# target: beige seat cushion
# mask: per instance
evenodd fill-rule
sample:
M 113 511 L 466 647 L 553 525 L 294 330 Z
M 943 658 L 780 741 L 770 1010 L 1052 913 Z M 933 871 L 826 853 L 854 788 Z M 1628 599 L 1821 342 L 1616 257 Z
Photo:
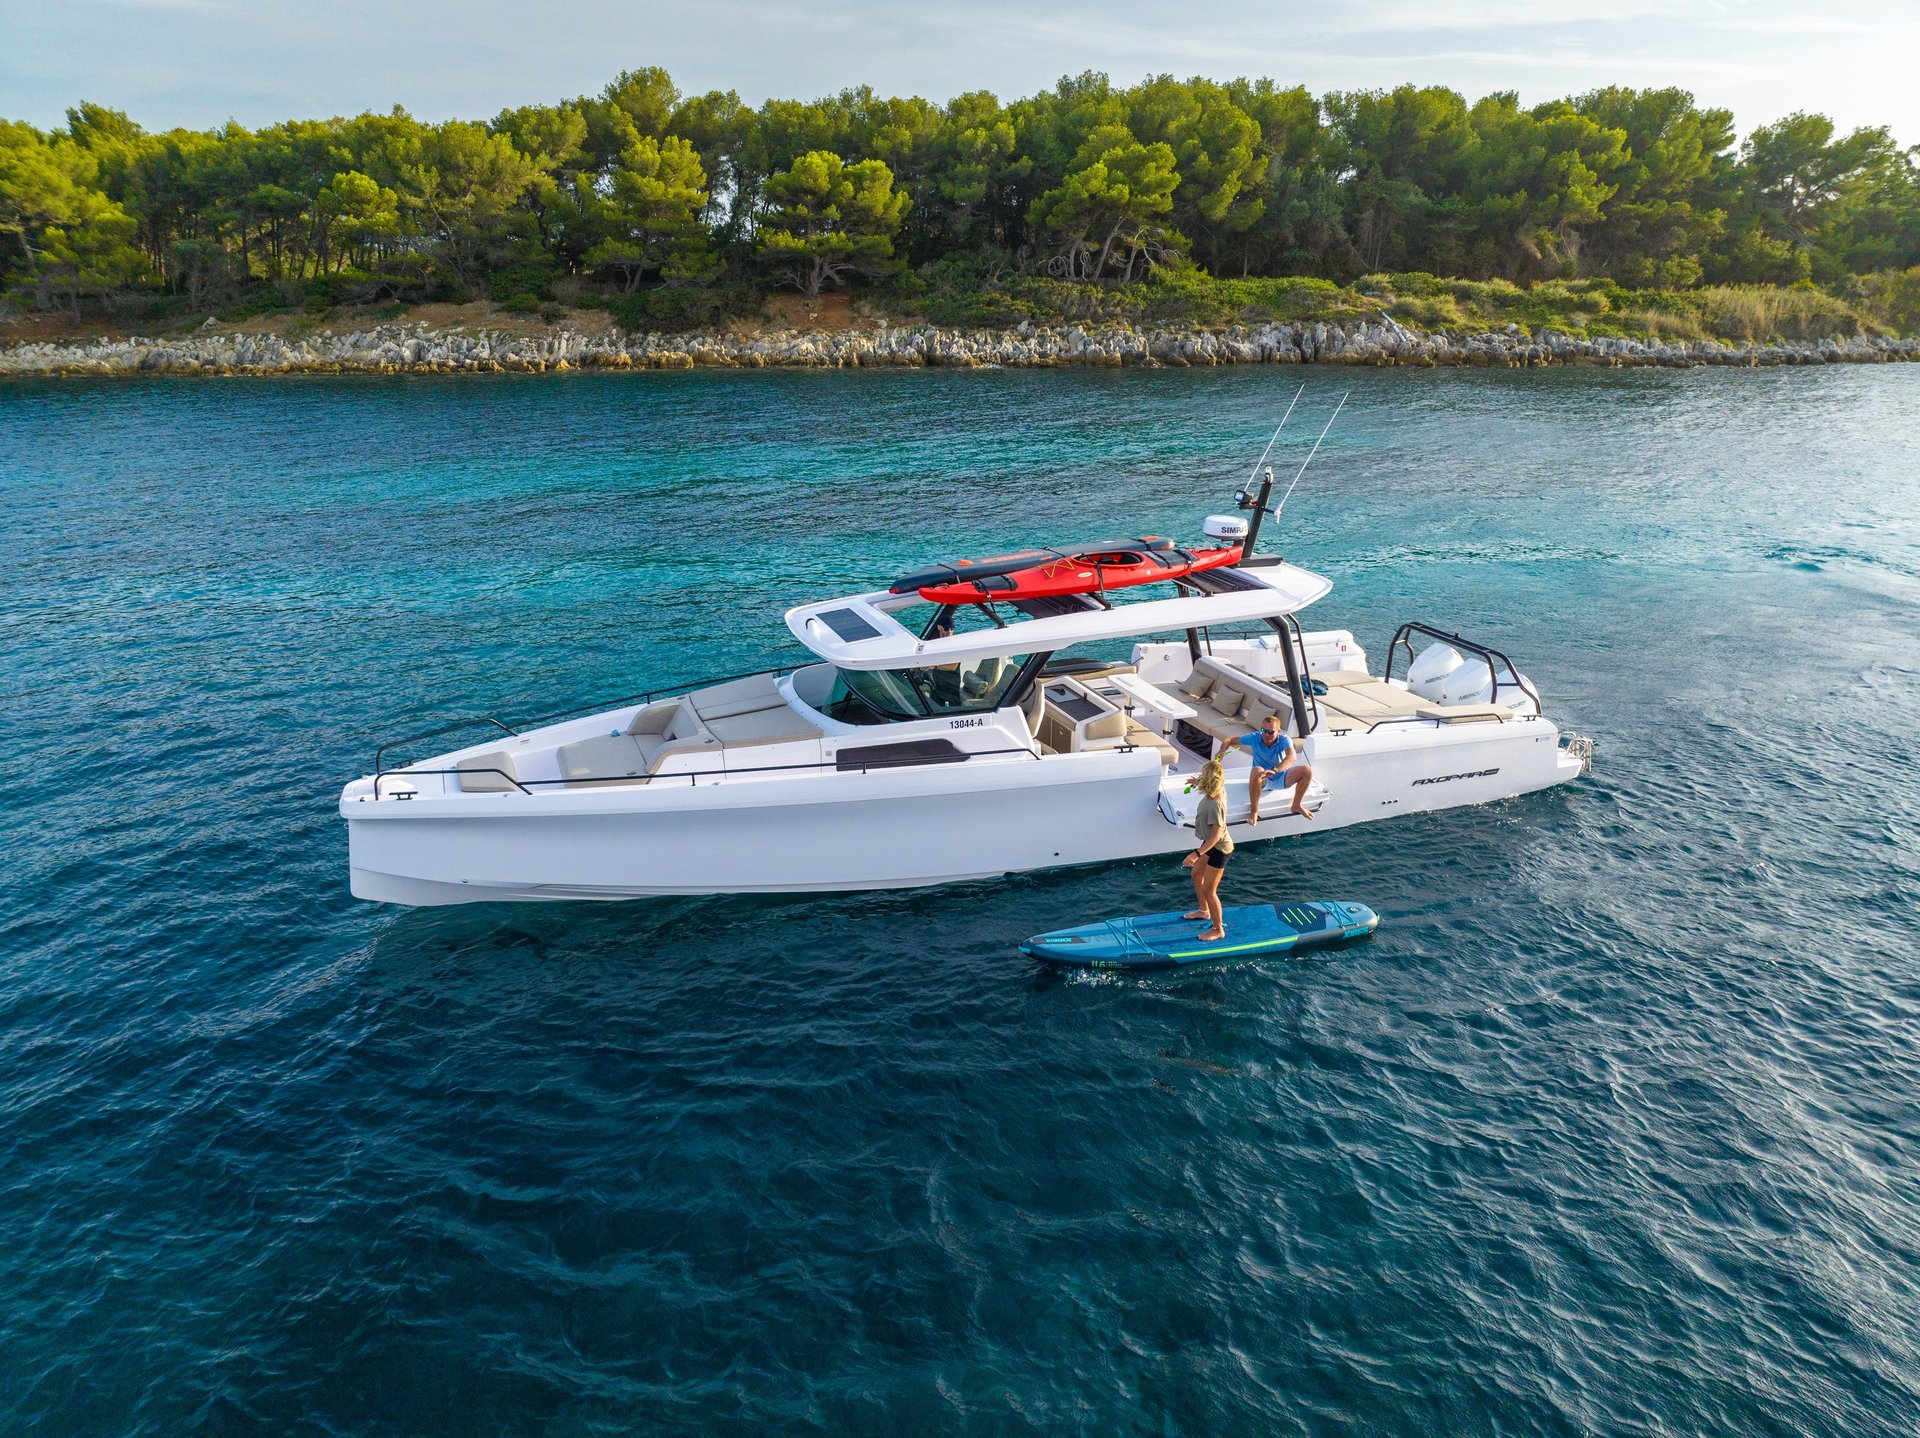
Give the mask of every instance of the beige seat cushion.
M 1178 752 L 1170 742 L 1145 725 L 1121 713 L 1104 716 L 1090 727 L 1088 749 L 1111 749 L 1129 746 L 1155 749 L 1165 766 L 1177 762 Z
M 709 720 L 707 727 L 726 749 L 819 738 L 821 732 L 783 703 L 776 707 Z
M 1214 688 L 1216 681 L 1215 676 L 1197 667 L 1175 685 L 1178 691 L 1188 699 L 1203 701 Z
M 1242 701 L 1237 710 L 1238 717 L 1250 729 L 1258 728 L 1269 715 L 1276 713 L 1276 706 L 1270 698 L 1260 692 L 1249 690 L 1242 693 Z M 1290 710 L 1290 706 L 1280 705 L 1281 710 Z
M 592 738 L 559 747 L 555 752 L 558 766 L 569 787 L 594 787 L 599 782 L 642 781 L 667 740 L 657 735 L 636 736 L 630 733 Z
M 669 760 L 676 755 L 718 748 L 721 742 L 688 704 L 683 703 L 663 736 L 665 741 L 653 752 L 648 769 L 648 773 L 660 773 Z
M 990 656 L 980 660 L 971 667 L 961 666 L 961 691 L 964 698 L 974 699 L 986 694 L 1001 682 L 1007 667 L 1005 659 L 997 656 Z
M 681 702 L 691 706 L 701 719 L 711 725 L 713 721 L 775 707 L 785 707 L 785 702 L 779 692 L 776 677 L 769 673 L 749 676 L 696 691 L 684 696 Z
M 1447 706 L 1434 704 L 1382 680 L 1366 676 L 1343 677 L 1337 683 L 1332 674 L 1316 675 L 1328 684 L 1328 693 L 1319 699 L 1327 728 L 1369 728 L 1388 720 L 1425 719 L 1444 723 L 1497 722 L 1513 717 L 1510 711 L 1499 705 L 1481 704 Z
M 1206 705 L 1195 705 L 1195 715 L 1185 721 L 1217 740 L 1223 742 L 1244 736 L 1248 731 L 1248 726 L 1236 716 L 1226 716 Z
M 1357 718 L 1376 720 L 1391 717 L 1413 717 L 1427 703 L 1417 696 L 1377 679 L 1370 680 L 1330 687 L 1327 695 L 1321 697 L 1321 705 Z
M 569 788 L 642 783 L 674 755 L 718 748 L 720 741 L 686 703 L 671 703 L 644 710 L 625 734 L 595 737 L 559 747 L 555 752 L 557 764 Z
M 1448 723 L 1483 722 L 1502 722 L 1515 718 L 1514 712 L 1501 704 L 1478 704 L 1446 705 L 1424 704 L 1420 707 L 1420 716 Z
M 511 754 L 502 750 L 474 756 L 458 761 L 458 787 L 462 793 L 520 792 L 514 780 L 518 777 Z
M 1283 729 L 1291 725 L 1292 703 L 1280 688 L 1236 669 L 1213 656 L 1203 656 L 1195 662 L 1195 673 L 1211 679 L 1214 687 L 1205 700 L 1193 703 L 1197 713 L 1188 723 L 1223 742 L 1246 735 L 1270 714 L 1279 716 Z
M 1044 684 L 1033 684 L 1020 706 L 1030 733 L 1037 738 L 1044 718 L 1046 704 Z
M 1158 753 L 1164 766 L 1171 766 L 1177 762 L 1179 756 L 1175 746 L 1159 734 L 1136 721 L 1129 721 L 1124 741 L 1137 746 L 1154 748 Z
M 701 742 L 713 744 L 718 742 L 702 719 L 691 706 L 683 703 L 663 732 L 663 736 L 670 744 Z
M 637 715 L 625 732 L 634 735 L 662 736 L 679 713 L 679 700 L 662 700 L 646 706 Z

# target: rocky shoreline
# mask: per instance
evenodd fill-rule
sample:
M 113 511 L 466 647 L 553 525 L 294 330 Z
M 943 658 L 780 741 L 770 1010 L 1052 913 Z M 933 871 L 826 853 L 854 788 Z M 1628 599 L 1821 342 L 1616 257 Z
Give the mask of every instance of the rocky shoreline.
M 325 330 L 299 337 L 206 330 L 179 338 L 22 342 L 0 346 L 0 377 L 180 375 L 262 375 L 298 373 L 455 373 L 720 368 L 1192 366 L 1253 363 L 1519 367 L 1550 364 L 1689 367 L 1870 363 L 1920 359 L 1920 338 L 1855 337 L 1798 343 L 1665 342 L 1502 331 L 1469 334 L 1413 332 L 1385 317 L 1375 321 L 1281 323 L 1210 330 L 1143 329 L 1121 324 L 966 331 L 921 325 L 840 331 L 620 335 L 557 330 L 542 337 L 487 330 L 433 330 L 424 325 L 387 325 L 341 333 Z

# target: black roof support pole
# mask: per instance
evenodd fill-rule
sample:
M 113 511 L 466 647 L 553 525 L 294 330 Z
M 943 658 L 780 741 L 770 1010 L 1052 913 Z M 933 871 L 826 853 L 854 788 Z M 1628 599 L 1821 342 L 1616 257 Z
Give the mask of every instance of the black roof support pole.
M 1285 619 L 1275 618 L 1268 620 L 1280 641 L 1287 675 L 1289 692 L 1295 708 L 1294 719 L 1295 728 L 1301 738 L 1308 737 L 1308 703 L 1303 687 L 1301 670 L 1295 654 L 1292 634 L 1289 630 Z
M 1261 480 L 1257 494 L 1242 506 L 1253 510 L 1248 534 L 1242 548 L 1242 561 L 1251 558 L 1255 553 L 1264 518 L 1270 513 L 1268 506 L 1274 481 L 1272 471 L 1268 469 Z

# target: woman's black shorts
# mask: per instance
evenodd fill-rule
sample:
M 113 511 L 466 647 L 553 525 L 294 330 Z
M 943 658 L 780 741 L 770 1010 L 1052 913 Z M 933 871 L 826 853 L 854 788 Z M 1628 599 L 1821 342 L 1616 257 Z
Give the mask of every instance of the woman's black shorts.
M 1224 869 L 1227 865 L 1229 853 L 1216 846 L 1205 853 L 1205 860 L 1209 866 L 1218 869 Z

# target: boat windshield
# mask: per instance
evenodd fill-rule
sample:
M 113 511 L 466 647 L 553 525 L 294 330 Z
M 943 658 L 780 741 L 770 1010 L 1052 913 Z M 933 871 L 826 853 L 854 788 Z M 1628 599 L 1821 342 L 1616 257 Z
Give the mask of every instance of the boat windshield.
M 1027 656 L 992 656 L 944 666 L 867 671 L 835 670 L 833 684 L 821 712 L 842 723 L 873 724 L 942 716 L 986 713 L 999 709 L 1023 669 Z

